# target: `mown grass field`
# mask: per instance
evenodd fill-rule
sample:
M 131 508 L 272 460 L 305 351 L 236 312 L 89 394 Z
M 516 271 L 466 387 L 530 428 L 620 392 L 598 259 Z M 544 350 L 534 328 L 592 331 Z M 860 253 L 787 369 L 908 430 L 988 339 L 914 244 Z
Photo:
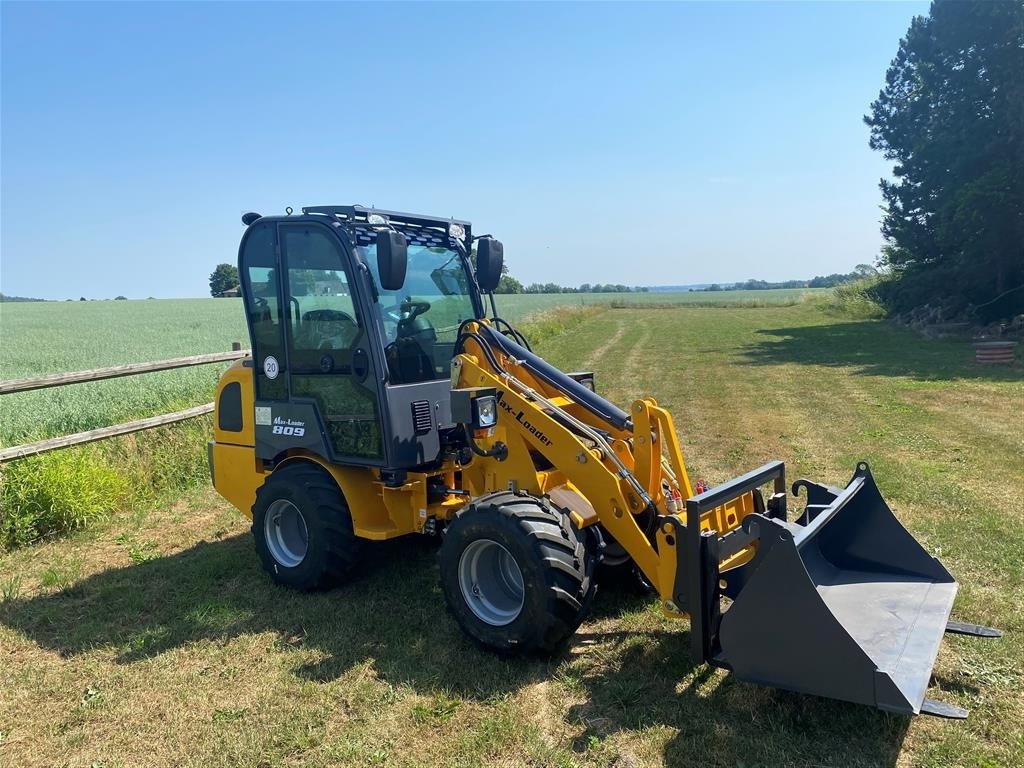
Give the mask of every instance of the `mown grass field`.
M 375 547 L 361 579 L 329 594 L 296 595 L 272 586 L 259 569 L 244 518 L 206 488 L 148 512 L 137 510 L 71 536 L 0 555 L 0 765 L 235 765 L 772 766 L 1016 766 L 1024 764 L 1024 385 L 1020 363 L 1004 370 L 975 366 L 968 343 L 930 341 L 883 323 L 839 319 L 807 303 L 779 307 L 606 309 L 544 341 L 541 352 L 565 369 L 594 368 L 600 390 L 619 403 L 650 393 L 675 413 L 692 474 L 716 483 L 773 458 L 786 460 L 790 474 L 843 485 L 857 460 L 866 459 L 899 518 L 961 581 L 954 617 L 1004 628 L 1007 636 L 993 642 L 946 636 L 929 695 L 972 709 L 968 722 L 902 718 L 848 705 L 753 687 L 689 662 L 687 624 L 662 619 L 652 598 L 603 592 L 566 655 L 549 661 L 505 661 L 475 650 L 444 612 L 432 546 L 416 540 Z

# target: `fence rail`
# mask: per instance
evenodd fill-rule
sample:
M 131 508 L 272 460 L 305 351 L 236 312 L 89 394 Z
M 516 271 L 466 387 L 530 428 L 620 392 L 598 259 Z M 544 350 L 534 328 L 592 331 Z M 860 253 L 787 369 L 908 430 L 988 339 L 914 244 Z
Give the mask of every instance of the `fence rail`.
M 0 395 L 83 382 L 96 381 L 138 374 L 240 359 L 249 355 L 249 350 L 236 349 L 230 352 L 208 354 L 176 358 L 166 360 L 127 364 L 123 365 L 75 372 L 49 374 L 36 377 L 0 381 Z
M 137 432 L 156 427 L 177 422 L 211 413 L 214 408 L 213 402 L 171 413 L 138 420 L 126 423 L 44 440 L 0 450 L 0 463 L 58 449 L 92 442 L 111 437 Z
M 237 360 L 249 356 L 250 350 L 241 350 L 241 345 L 236 341 L 231 352 L 206 354 L 165 360 L 130 364 L 75 372 L 50 374 L 36 377 L 0 381 L 0 395 L 78 383 L 101 380 L 185 367 Z M 215 409 L 212 402 L 179 411 L 136 420 L 125 423 L 6 448 L 0 448 L 0 464 L 9 461 L 58 449 L 92 442 L 121 435 L 133 433 L 209 414 Z

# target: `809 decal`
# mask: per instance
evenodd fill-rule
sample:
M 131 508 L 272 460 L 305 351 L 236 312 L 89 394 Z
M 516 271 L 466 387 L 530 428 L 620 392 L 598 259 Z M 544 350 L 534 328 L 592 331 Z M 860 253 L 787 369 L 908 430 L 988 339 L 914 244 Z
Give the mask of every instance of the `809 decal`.
M 305 433 L 305 422 L 294 420 L 287 418 L 277 417 L 273 419 L 272 434 L 277 435 L 296 437 L 303 437 Z

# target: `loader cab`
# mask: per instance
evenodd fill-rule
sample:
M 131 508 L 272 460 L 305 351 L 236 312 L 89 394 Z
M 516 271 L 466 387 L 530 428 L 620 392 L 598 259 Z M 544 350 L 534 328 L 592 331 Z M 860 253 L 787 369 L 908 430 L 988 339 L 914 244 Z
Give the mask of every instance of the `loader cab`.
M 352 206 L 305 208 L 301 216 L 261 217 L 249 214 L 239 251 L 239 273 L 252 346 L 255 399 L 256 458 L 272 463 L 295 449 L 309 450 L 337 463 L 402 470 L 431 464 L 440 458 L 442 431 L 453 426 L 449 405 L 450 363 L 461 322 L 485 316 L 480 287 L 469 255 L 473 244 L 470 223 Z

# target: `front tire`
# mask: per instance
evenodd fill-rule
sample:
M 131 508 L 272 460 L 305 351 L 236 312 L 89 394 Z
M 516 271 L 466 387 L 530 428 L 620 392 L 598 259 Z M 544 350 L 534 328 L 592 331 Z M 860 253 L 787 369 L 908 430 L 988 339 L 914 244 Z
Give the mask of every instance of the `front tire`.
M 286 465 L 274 471 L 266 482 L 257 490 L 252 519 L 252 530 L 258 555 L 264 568 L 276 583 L 302 591 L 310 591 L 331 588 L 347 579 L 358 562 L 363 542 L 353 534 L 351 515 L 342 493 L 332 478 L 320 468 L 305 461 Z
M 447 527 L 439 554 L 442 587 L 449 609 L 467 635 L 484 648 L 504 654 L 536 653 L 551 654 L 559 650 L 574 633 L 585 616 L 597 588 L 593 576 L 595 557 L 584 535 L 574 530 L 567 517 L 550 506 L 546 500 L 522 493 L 501 492 L 477 499 Z

